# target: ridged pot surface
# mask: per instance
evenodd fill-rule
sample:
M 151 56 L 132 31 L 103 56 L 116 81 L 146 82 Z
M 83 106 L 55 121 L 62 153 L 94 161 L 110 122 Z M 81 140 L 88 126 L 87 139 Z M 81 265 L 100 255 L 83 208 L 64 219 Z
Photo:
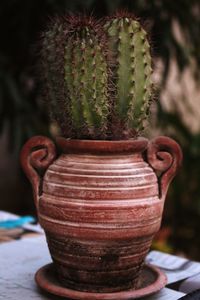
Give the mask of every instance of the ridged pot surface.
M 123 142 L 82 142 L 60 139 L 58 142 L 63 152 L 48 168 L 45 174 L 37 202 L 39 220 L 46 233 L 49 249 L 60 280 L 64 286 L 79 290 L 101 292 L 109 292 L 129 289 L 137 286 L 137 280 L 143 263 L 152 241 L 153 236 L 158 230 L 160 226 L 165 195 L 161 195 L 157 177 L 151 165 L 154 160 L 155 147 L 149 146 L 147 140 L 143 140 Z M 167 160 L 170 156 L 166 156 L 162 162 Z M 169 159 L 167 163 L 169 169 Z

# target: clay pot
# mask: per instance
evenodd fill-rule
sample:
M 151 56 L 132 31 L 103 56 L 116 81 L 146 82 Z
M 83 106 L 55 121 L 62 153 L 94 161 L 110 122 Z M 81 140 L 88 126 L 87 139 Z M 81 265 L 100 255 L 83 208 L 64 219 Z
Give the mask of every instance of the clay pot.
M 25 144 L 21 154 L 22 167 L 33 185 L 34 197 L 40 223 L 45 231 L 49 248 L 59 279 L 63 286 L 78 290 L 96 292 L 111 292 L 125 290 L 133 287 L 137 288 L 138 277 L 154 235 L 159 229 L 162 216 L 164 202 L 168 186 L 181 162 L 182 156 L 180 148 L 176 142 L 166 137 L 160 137 L 150 142 L 145 139 L 122 141 L 97 141 L 57 139 L 57 145 L 60 149 L 62 154 L 56 159 L 56 152 L 55 145 L 47 138 L 38 136 L 31 139 Z

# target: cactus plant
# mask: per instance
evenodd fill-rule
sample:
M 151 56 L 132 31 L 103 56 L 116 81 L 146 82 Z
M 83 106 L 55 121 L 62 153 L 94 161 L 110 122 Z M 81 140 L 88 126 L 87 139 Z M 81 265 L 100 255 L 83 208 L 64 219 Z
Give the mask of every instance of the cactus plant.
M 78 138 L 90 138 L 94 137 L 99 138 L 104 138 L 107 126 L 108 108 L 108 68 L 106 60 L 106 51 L 104 34 L 96 21 L 92 17 L 80 16 L 68 16 L 68 17 L 54 21 L 52 23 L 49 30 L 44 33 L 43 38 L 42 56 L 43 60 L 43 71 L 50 111 L 55 120 L 58 122 L 64 134 L 67 136 Z
M 115 92 L 114 96 L 115 100 L 114 109 L 115 115 L 128 130 L 132 129 L 138 132 L 142 130 L 144 126 L 144 123 L 147 117 L 150 103 L 152 96 L 152 85 L 151 76 L 152 72 L 151 63 L 150 46 L 147 38 L 147 34 L 138 21 L 130 14 L 126 12 L 120 12 L 108 19 L 105 25 L 105 28 L 108 34 L 109 47 L 111 58 L 111 66 L 115 88 Z
M 152 97 L 151 64 L 150 48 L 146 33 L 137 20 L 131 15 L 127 13 L 118 13 L 111 17 L 98 22 L 93 17 L 79 16 L 70 16 L 63 18 L 58 18 L 52 22 L 48 30 L 44 33 L 42 51 L 44 82 L 46 88 L 48 101 L 51 114 L 60 126 L 64 135 L 73 138 L 106 139 L 124 139 L 137 136 L 142 129 L 149 110 L 149 104 Z

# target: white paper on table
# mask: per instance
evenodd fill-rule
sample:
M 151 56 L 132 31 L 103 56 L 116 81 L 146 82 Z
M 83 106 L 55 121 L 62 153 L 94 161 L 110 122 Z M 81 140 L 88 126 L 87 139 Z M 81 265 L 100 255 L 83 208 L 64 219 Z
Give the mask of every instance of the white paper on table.
M 180 285 L 179 290 L 185 293 L 189 293 L 198 289 L 200 289 L 200 273 L 198 274 L 193 276 L 187 279 Z
M 152 251 L 147 255 L 146 260 L 146 262 L 154 265 L 157 266 L 162 269 L 167 276 L 168 280 L 168 284 L 172 283 L 188 278 L 197 274 L 200 273 L 200 263 L 193 261 L 180 257 L 160 252 L 161 251 Z
M 181 298 L 179 297 L 183 297 L 185 294 L 181 292 L 175 291 L 171 289 L 167 288 L 163 288 L 161 291 L 155 294 L 154 294 L 151 296 L 143 298 L 145 300 L 177 300 Z
M 9 212 L 4 211 L 0 211 L 0 221 L 15 220 L 19 218 L 20 216 L 17 215 Z M 44 233 L 44 232 L 40 225 L 38 224 L 27 224 L 29 223 L 22 225 L 21 227 L 26 230 L 28 230 L 39 233 Z

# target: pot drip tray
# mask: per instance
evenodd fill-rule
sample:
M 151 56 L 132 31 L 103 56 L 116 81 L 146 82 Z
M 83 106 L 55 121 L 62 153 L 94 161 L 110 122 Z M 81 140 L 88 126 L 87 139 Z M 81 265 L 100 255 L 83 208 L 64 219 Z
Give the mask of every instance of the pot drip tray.
M 80 300 L 80 299 L 85 300 L 85 299 L 90 300 L 116 300 L 138 299 L 142 297 L 150 295 L 158 291 L 166 285 L 167 280 L 166 275 L 157 268 L 153 266 L 149 265 L 144 265 L 143 269 L 140 276 L 139 283 L 139 288 L 135 290 L 131 289 L 124 291 L 109 293 L 99 293 L 78 291 L 67 288 L 62 286 L 57 279 L 56 276 L 53 263 L 46 265 L 39 269 L 35 275 L 35 279 L 39 287 L 48 292 L 52 294 L 57 296 L 64 297 L 67 299 Z

